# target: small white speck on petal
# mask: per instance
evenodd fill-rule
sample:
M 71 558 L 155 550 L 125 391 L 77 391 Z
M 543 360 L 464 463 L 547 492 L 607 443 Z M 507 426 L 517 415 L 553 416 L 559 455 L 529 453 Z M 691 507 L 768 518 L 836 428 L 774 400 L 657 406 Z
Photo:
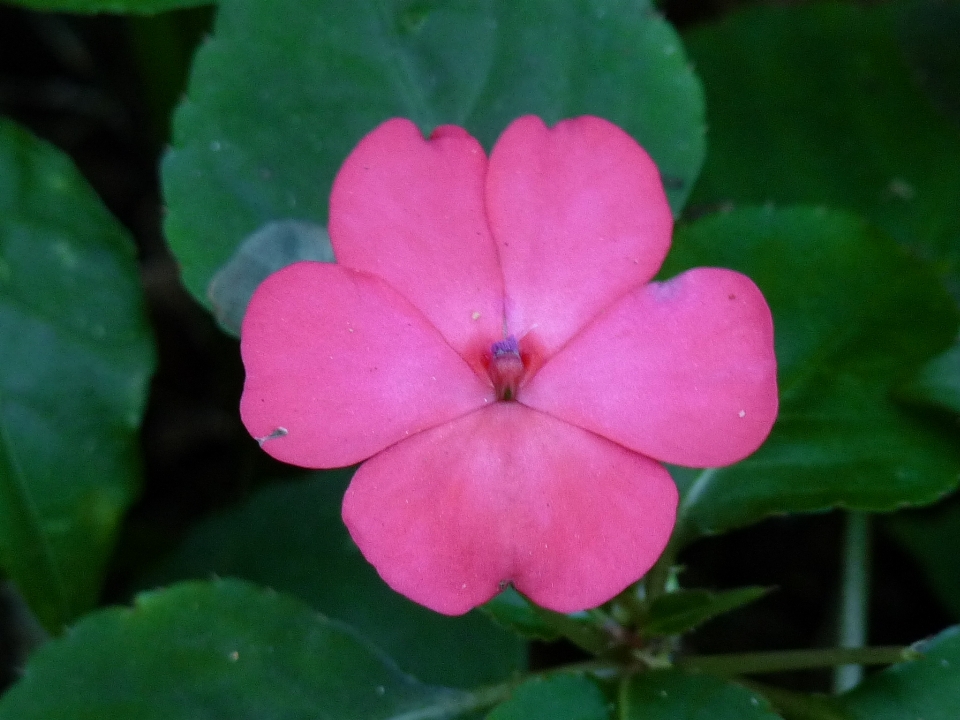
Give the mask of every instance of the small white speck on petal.
M 283 427 L 277 427 L 268 435 L 261 437 L 256 437 L 255 439 L 261 447 L 268 441 L 284 437 L 288 434 L 288 430 Z
M 471 316 L 472 320 L 476 321 L 476 320 L 480 319 L 481 315 L 482 314 L 478 311 L 474 311 Z
M 745 417 L 746 413 L 745 410 L 740 410 L 738 414 L 739 417 L 741 418 Z

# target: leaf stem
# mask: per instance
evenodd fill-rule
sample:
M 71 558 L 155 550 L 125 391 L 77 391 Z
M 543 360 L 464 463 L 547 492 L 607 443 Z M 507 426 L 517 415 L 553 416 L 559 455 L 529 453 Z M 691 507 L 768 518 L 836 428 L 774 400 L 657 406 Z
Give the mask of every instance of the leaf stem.
M 679 660 L 674 664 L 680 668 L 727 676 L 823 668 L 849 664 L 866 665 L 881 665 L 916 659 L 920 655 L 910 647 L 898 646 L 879 646 L 856 648 L 834 648 L 691 656 Z
M 869 517 L 865 512 L 851 511 L 846 514 L 843 545 L 842 578 L 838 624 L 838 645 L 844 648 L 863 648 L 867 640 L 870 574 Z M 838 694 L 849 690 L 859 684 L 863 676 L 863 666 L 858 664 L 839 665 L 834 672 L 834 689 Z

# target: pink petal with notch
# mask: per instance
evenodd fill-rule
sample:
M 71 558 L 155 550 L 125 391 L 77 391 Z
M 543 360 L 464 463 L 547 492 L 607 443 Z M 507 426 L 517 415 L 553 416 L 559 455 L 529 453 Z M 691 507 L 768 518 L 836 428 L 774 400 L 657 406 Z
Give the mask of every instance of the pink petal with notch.
M 544 365 L 517 395 L 521 402 L 596 433 L 660 461 L 695 467 L 712 467 L 731 464 L 754 452 L 767 436 L 776 418 L 778 406 L 772 318 L 762 293 L 749 278 L 727 269 L 697 268 L 664 283 L 654 283 L 633 291 L 590 325 Z
M 610 122 L 594 117 L 582 117 L 561 122 L 549 130 L 538 117 L 526 116 L 511 123 L 492 150 L 487 180 L 487 211 L 500 254 L 505 281 L 508 332 L 520 337 L 533 331 L 549 357 L 592 318 L 632 288 L 654 277 L 670 246 L 673 219 L 656 165 L 632 138 Z
M 482 382 L 422 314 L 381 279 L 328 263 L 300 262 L 274 273 L 257 289 L 246 313 L 241 334 L 241 351 L 247 374 L 241 404 L 242 422 L 268 453 L 283 461 L 307 467 L 324 468 L 352 465 L 404 438 L 485 405 L 494 398 L 491 386 Z
M 338 264 L 379 275 L 425 314 L 454 348 L 474 362 L 481 345 L 488 345 L 503 335 L 503 282 L 496 250 L 486 221 L 483 192 L 488 159 L 479 143 L 459 127 L 445 126 L 436 129 L 428 141 L 409 120 L 395 119 L 383 123 L 364 138 L 346 160 L 334 182 L 330 203 L 329 231 Z
M 356 544 L 391 587 L 417 602 L 444 614 L 459 615 L 492 598 L 509 581 L 537 604 L 563 613 L 600 605 L 641 577 L 655 562 L 668 541 L 675 519 L 678 492 L 667 472 L 656 463 L 593 434 L 513 402 L 500 402 L 392 446 L 360 467 L 344 497 L 343 516 Z

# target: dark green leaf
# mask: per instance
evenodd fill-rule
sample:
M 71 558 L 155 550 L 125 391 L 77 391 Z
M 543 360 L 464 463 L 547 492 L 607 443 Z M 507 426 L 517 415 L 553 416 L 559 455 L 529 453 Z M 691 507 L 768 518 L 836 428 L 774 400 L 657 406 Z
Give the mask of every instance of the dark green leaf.
M 556 629 L 547 624 L 541 615 L 536 612 L 528 600 L 512 587 L 509 587 L 479 608 L 485 613 L 494 619 L 501 625 L 514 631 L 526 638 L 547 641 L 552 641 L 561 637 Z
M 674 670 L 665 670 L 646 673 L 632 677 L 622 697 L 620 716 L 624 720 L 776 720 L 780 717 L 773 713 L 765 699 L 743 687 L 708 675 L 693 675 Z
M 960 449 L 951 434 L 937 431 L 931 421 L 900 408 L 891 397 L 891 389 L 954 339 L 957 320 L 954 304 L 926 266 L 905 256 L 895 243 L 848 214 L 807 208 L 779 209 L 746 208 L 712 216 L 680 229 L 664 270 L 666 275 L 697 265 L 728 267 L 748 274 L 764 292 L 774 315 L 781 410 L 772 434 L 759 451 L 741 463 L 722 469 L 699 471 L 675 470 L 675 477 L 682 488 L 681 521 L 692 533 L 714 532 L 754 522 L 768 514 L 820 510 L 836 506 L 878 511 L 929 503 L 955 487 L 960 475 Z
M 907 397 L 960 413 L 960 342 L 957 342 L 949 349 L 926 364 L 902 391 Z
M 386 657 L 357 637 L 348 627 L 322 616 L 296 600 L 235 581 L 217 581 L 213 583 L 185 583 L 166 590 L 140 595 L 134 609 L 110 609 L 87 617 L 62 638 L 44 646 L 31 659 L 21 680 L 0 700 L 0 720 L 137 720 L 273 718 L 288 720 L 366 720 L 410 718 L 443 718 L 470 700 L 462 692 L 424 686 L 399 671 Z
M 594 681 L 587 677 L 574 675 L 557 675 L 549 678 L 529 680 L 518 686 L 509 699 L 497 707 L 487 716 L 487 720 L 607 720 L 612 717 L 610 704 Z
M 957 211 L 957 189 L 960 185 L 960 132 L 914 82 L 914 73 L 905 60 L 896 33 L 898 12 L 895 5 L 848 3 L 812 3 L 787 7 L 757 7 L 731 16 L 720 24 L 693 29 L 685 38 L 706 88 L 711 150 L 692 199 L 695 204 L 762 202 L 823 204 L 858 212 L 916 253 L 935 260 L 948 276 L 954 296 L 960 299 L 960 215 Z M 955 54 L 956 35 L 944 29 Z
M 20 5 L 35 10 L 57 12 L 80 13 L 154 14 L 176 9 L 215 4 L 216 0 L 4 0 L 8 3 Z
M 456 619 L 440 615 L 411 602 L 389 589 L 355 547 L 340 519 L 340 503 L 350 473 L 320 473 L 302 482 L 275 485 L 259 491 L 245 505 L 215 517 L 198 526 L 161 571 L 149 578 L 155 584 L 183 578 L 205 578 L 211 575 L 236 576 L 299 596 L 323 612 L 344 621 L 389 654 L 405 670 L 430 683 L 464 686 L 500 681 L 523 667 L 525 647 L 514 635 L 503 630 L 477 611 Z
M 660 596 L 654 600 L 650 607 L 648 616 L 643 628 L 644 633 L 650 635 L 666 635 L 683 633 L 717 616 L 753 602 L 767 594 L 770 589 L 762 587 L 745 587 L 716 593 L 704 590 L 680 590 Z
M 923 655 L 922 659 L 898 664 L 868 678 L 858 687 L 834 700 L 835 705 L 852 720 L 956 720 L 960 706 L 960 627 L 954 626 L 917 648 Z
M 960 546 L 960 496 L 955 495 L 942 503 L 925 510 L 899 513 L 885 519 L 884 525 L 914 556 L 924 571 L 930 586 L 954 619 L 960 620 L 960 574 L 957 561 L 957 550 Z
M 305 260 L 331 262 L 334 258 L 326 228 L 310 223 L 288 220 L 271 222 L 259 229 L 243 241 L 228 262 L 213 276 L 208 288 L 208 297 L 215 316 L 223 329 L 235 336 L 239 336 L 242 320 L 251 297 L 259 284 L 274 272 L 293 263 Z
M 48 629 L 59 631 L 61 625 L 93 606 L 99 594 L 102 574 L 120 517 L 135 495 L 140 480 L 137 435 L 154 360 L 132 242 L 63 154 L 0 118 L 0 563 Z
M 443 122 L 463 125 L 489 147 L 509 123 L 521 114 L 535 113 L 549 122 L 586 113 L 603 116 L 625 128 L 648 149 L 661 168 L 675 211 L 680 209 L 698 172 L 704 150 L 702 92 L 675 31 L 642 0 L 581 0 L 559 3 L 549 0 L 331 0 L 321 5 L 294 0 L 224 0 L 213 38 L 198 51 L 187 96 L 175 119 L 175 142 L 162 167 L 167 208 L 166 231 L 189 290 L 207 305 L 208 283 L 245 237 L 271 221 L 293 219 L 325 225 L 329 191 L 335 172 L 360 138 L 387 117 L 409 116 L 427 133 Z

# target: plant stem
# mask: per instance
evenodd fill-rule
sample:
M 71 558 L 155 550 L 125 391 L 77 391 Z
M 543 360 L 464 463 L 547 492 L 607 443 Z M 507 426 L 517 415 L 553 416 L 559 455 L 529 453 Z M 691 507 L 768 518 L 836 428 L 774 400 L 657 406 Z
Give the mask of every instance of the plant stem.
M 858 511 L 847 512 L 843 546 L 842 579 L 838 627 L 838 645 L 843 648 L 862 648 L 866 644 L 867 636 L 869 600 L 869 565 L 870 559 L 869 536 L 869 519 L 866 513 Z M 853 689 L 863 678 L 863 667 L 857 663 L 838 666 L 834 672 L 834 691 L 840 693 Z
M 677 667 L 724 676 L 822 668 L 848 664 L 869 665 L 891 664 L 902 661 L 915 659 L 919 655 L 909 647 L 891 646 L 887 647 L 835 648 L 693 656 L 680 659 L 675 663 Z

